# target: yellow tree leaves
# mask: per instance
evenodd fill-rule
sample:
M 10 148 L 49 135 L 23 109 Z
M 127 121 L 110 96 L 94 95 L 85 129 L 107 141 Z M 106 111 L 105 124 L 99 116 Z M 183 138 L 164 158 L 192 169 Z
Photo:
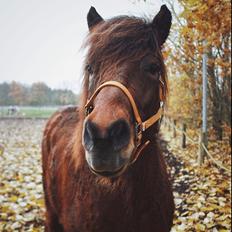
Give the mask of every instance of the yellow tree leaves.
M 194 114 L 194 109 L 196 112 L 196 108 L 193 106 L 196 106 L 198 100 L 195 95 L 193 90 L 193 86 L 192 86 L 194 82 L 192 83 L 188 81 L 188 77 L 185 75 L 181 75 L 183 76 L 172 76 L 169 78 L 170 86 L 170 90 L 171 96 L 169 102 L 169 112 L 174 118 L 174 116 L 179 117 L 188 118 L 189 116 Z
M 194 1 L 188 0 L 181 0 L 180 3 L 184 6 L 184 10 L 181 16 L 186 22 L 185 26 L 180 29 L 180 35 L 188 38 L 193 39 L 194 49 L 200 54 L 202 54 L 204 49 L 202 49 L 202 40 L 207 41 L 206 47 L 215 47 L 215 49 L 219 49 L 222 56 L 224 52 L 228 53 L 228 46 L 224 46 L 224 41 L 225 37 L 231 36 L 231 5 L 230 1 L 220 0 L 219 1 L 205 0 Z M 192 53 L 194 51 L 191 49 Z
M 169 108 L 173 114 L 180 112 L 179 105 L 181 105 L 182 114 L 191 117 L 191 112 L 195 110 L 199 112 L 198 120 L 200 120 L 201 114 L 201 90 L 202 68 L 202 56 L 204 52 L 208 53 L 208 77 L 210 81 L 209 90 L 209 106 L 220 105 L 225 113 L 227 119 L 226 122 L 228 125 L 230 111 L 224 106 L 230 103 L 229 97 L 231 92 L 230 82 L 231 78 L 231 2 L 227 0 L 221 0 L 217 1 L 211 0 L 179 0 L 182 11 L 180 14 L 172 14 L 179 16 L 174 22 L 173 30 L 169 38 L 170 55 L 167 60 L 167 64 L 171 73 L 170 78 L 171 91 L 170 92 L 170 103 Z M 209 115 L 214 113 L 214 109 L 209 108 Z M 180 92 L 183 90 L 186 96 Z M 183 100 L 185 103 L 185 107 L 183 107 Z M 171 5 L 171 1 L 166 1 Z M 188 81 L 188 87 L 185 86 Z M 218 104 L 214 101 L 220 101 Z M 218 92 L 218 96 L 214 95 Z

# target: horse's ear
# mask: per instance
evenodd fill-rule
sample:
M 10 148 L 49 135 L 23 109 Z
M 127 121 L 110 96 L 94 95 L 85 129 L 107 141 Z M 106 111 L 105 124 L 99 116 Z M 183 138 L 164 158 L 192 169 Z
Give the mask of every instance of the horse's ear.
M 163 46 L 162 45 L 166 40 L 169 34 L 170 29 L 172 20 L 172 16 L 170 11 L 169 10 L 166 5 L 162 5 L 160 10 L 159 12 L 154 18 L 152 22 L 152 25 L 154 32 L 155 30 L 158 37 L 157 39 L 158 39 L 159 46 Z
M 87 20 L 89 29 L 90 29 L 97 24 L 102 21 L 103 21 L 103 18 L 101 17 L 93 6 L 92 5 L 87 15 Z

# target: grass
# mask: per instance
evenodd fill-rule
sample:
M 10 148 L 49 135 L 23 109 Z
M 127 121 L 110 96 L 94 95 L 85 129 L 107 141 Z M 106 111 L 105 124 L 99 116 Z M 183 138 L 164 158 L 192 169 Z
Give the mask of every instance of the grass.
M 51 116 L 57 109 L 58 108 L 25 108 L 24 110 L 23 108 L 21 112 L 22 116 L 29 117 L 38 117 L 47 118 Z
M 8 112 L 9 107 L 0 107 L 0 117 L 19 117 L 42 118 L 48 118 L 60 107 L 20 107 L 18 112 L 9 115 Z

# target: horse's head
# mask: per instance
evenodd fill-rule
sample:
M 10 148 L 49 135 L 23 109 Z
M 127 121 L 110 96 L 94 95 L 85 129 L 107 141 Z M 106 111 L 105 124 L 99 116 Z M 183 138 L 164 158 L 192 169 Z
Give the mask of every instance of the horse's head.
M 125 170 L 129 163 L 133 162 L 138 151 L 147 142 L 148 134 L 154 134 L 160 114 L 160 102 L 165 99 L 167 88 L 164 63 L 161 52 L 161 47 L 168 36 L 171 24 L 171 15 L 166 6 L 162 6 L 159 13 L 155 16 L 151 23 L 139 18 L 123 16 L 104 21 L 92 6 L 87 17 L 90 31 L 87 43 L 88 51 L 86 59 L 84 86 L 85 103 L 90 99 L 86 106 L 87 115 L 84 122 L 82 143 L 85 149 L 85 153 L 86 159 L 91 170 L 95 173 L 104 176 L 116 176 L 120 174 Z

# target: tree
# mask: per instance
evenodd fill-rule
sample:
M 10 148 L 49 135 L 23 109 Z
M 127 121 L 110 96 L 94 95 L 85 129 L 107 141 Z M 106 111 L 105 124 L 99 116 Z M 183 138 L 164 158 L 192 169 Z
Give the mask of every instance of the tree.
M 5 105 L 10 105 L 14 104 L 13 101 L 12 97 L 9 95 L 10 91 L 10 85 L 8 83 L 4 82 L 5 83 L 0 84 L 0 105 L 4 106 Z
M 36 82 L 38 83 L 33 83 L 31 87 L 29 98 L 29 103 L 32 105 L 49 105 L 51 97 L 51 90 L 45 83 L 41 82 Z
M 191 92 L 195 103 L 192 106 L 196 121 L 196 115 L 200 115 L 201 105 L 201 95 L 202 55 L 205 50 L 208 54 L 208 73 L 209 107 L 210 122 L 216 133 L 218 139 L 222 139 L 222 133 L 223 123 L 231 128 L 231 2 L 227 0 L 221 0 L 217 1 L 209 0 L 178 0 L 183 10 L 180 14 L 175 13 L 174 1 L 166 0 L 167 3 L 172 10 L 175 18 L 175 23 L 173 27 L 173 32 L 169 38 L 169 50 L 173 50 L 169 55 L 168 63 L 172 66 L 172 74 L 176 77 L 181 73 L 188 77 L 185 81 L 189 82 L 187 92 Z M 176 105 L 170 105 L 171 111 L 175 111 Z M 181 82 L 180 85 L 187 85 Z
M 43 82 L 38 82 L 31 85 L 33 86 L 26 86 L 20 83 L 14 81 L 10 84 L 6 83 L 0 83 L 0 105 L 28 105 L 39 106 L 44 105 L 42 106 L 51 105 L 62 105 L 77 104 L 78 100 L 78 95 L 74 94 L 71 90 L 56 89 L 52 90 Z
M 12 104 L 17 105 L 23 105 L 23 104 L 26 100 L 27 96 L 26 95 L 26 88 L 24 86 L 17 82 L 13 81 L 12 81 L 10 85 L 10 88 L 8 96 L 11 97 L 12 101 Z

